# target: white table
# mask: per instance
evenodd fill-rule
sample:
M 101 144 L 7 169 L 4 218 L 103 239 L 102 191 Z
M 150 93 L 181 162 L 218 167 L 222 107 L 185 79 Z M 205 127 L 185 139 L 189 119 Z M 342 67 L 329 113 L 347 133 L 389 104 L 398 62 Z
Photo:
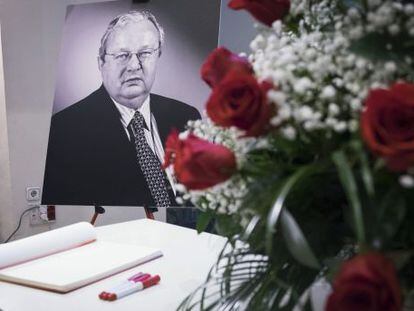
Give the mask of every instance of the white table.
M 96 228 L 99 239 L 116 242 L 126 241 L 140 245 L 145 245 L 161 249 L 165 256 L 98 282 L 66 294 L 60 294 L 7 283 L 0 282 L 0 310 L 5 311 L 76 311 L 113 310 L 126 311 L 130 310 L 139 311 L 151 310 L 152 311 L 175 310 L 185 297 L 204 281 L 210 268 L 216 261 L 218 255 L 225 243 L 225 238 L 207 233 L 198 234 L 195 230 L 185 228 L 153 220 L 143 219 L 139 220 Z M 127 277 L 139 271 L 147 272 L 151 274 L 158 274 L 162 277 L 160 284 L 113 302 L 108 302 L 98 299 L 98 295 L 101 291 L 111 287 Z

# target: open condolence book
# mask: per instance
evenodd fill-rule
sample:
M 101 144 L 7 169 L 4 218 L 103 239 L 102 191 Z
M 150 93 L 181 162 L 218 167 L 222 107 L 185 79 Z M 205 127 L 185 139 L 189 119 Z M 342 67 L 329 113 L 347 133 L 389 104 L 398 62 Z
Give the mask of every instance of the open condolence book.
M 79 223 L 33 236 L 6 244 L 0 245 L 0 280 L 65 293 L 148 261 L 161 256 L 161 251 L 153 248 L 128 244 L 120 244 L 98 240 L 94 227 L 87 222 Z

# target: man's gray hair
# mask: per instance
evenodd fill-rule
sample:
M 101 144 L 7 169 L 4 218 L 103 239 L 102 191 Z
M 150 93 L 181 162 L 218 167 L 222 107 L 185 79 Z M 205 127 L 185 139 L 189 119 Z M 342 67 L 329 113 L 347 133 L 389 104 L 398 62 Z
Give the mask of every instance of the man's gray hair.
M 159 34 L 159 55 L 161 55 L 161 52 L 164 41 L 164 30 L 158 22 L 153 14 L 148 11 L 131 11 L 124 14 L 119 15 L 112 20 L 109 24 L 101 40 L 101 44 L 99 50 L 99 56 L 102 61 L 104 61 L 104 57 L 106 52 L 106 44 L 109 36 L 116 28 L 127 25 L 127 24 L 140 22 L 144 20 L 147 20 L 153 23 Z

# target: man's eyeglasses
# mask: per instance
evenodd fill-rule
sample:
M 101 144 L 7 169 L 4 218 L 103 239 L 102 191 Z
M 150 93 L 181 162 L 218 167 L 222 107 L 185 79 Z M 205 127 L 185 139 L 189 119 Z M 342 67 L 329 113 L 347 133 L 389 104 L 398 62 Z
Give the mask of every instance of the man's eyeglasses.
M 122 64 L 126 64 L 131 59 L 132 55 L 136 55 L 138 59 L 141 64 L 150 59 L 157 53 L 158 53 L 159 48 L 155 48 L 157 49 L 150 49 L 137 52 L 136 53 L 130 52 L 124 51 L 126 52 L 112 53 L 105 53 L 105 55 L 107 55 L 112 56 L 117 63 Z

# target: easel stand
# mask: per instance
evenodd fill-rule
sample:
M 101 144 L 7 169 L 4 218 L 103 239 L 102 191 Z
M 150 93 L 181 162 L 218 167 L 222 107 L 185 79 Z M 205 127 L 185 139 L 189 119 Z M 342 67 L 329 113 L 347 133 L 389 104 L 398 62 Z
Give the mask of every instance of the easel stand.
M 153 213 L 158 211 L 158 208 L 154 207 L 152 207 L 144 206 L 145 214 L 146 212 L 146 217 L 147 219 L 151 219 L 154 220 L 154 216 Z
M 93 225 L 95 225 L 96 220 L 99 214 L 103 214 L 105 213 L 105 209 L 101 206 L 97 205 L 95 205 L 95 211 L 90 223 Z
M 93 225 L 95 225 L 96 220 L 99 214 L 103 214 L 105 213 L 105 209 L 101 206 L 99 205 L 95 205 L 95 211 L 93 216 L 90 222 Z M 147 219 L 151 219 L 154 220 L 154 215 L 153 213 L 158 211 L 158 208 L 154 207 L 152 207 L 144 206 L 144 208 L 146 216 Z

